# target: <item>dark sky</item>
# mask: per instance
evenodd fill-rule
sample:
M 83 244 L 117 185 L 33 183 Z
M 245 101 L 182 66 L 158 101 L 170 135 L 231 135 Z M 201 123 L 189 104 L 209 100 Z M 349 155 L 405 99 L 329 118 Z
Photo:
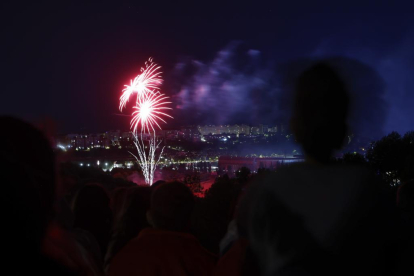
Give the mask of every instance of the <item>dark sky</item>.
M 140 1 L 122 4 L 117 1 L 89 4 L 48 4 L 24 3 L 2 4 L 2 43 L 2 99 L 0 103 L 1 114 L 12 114 L 31 121 L 36 121 L 49 116 L 56 121 L 60 132 L 93 131 L 128 128 L 129 117 L 118 115 L 118 101 L 123 85 L 136 75 L 143 64 L 150 56 L 163 67 L 164 84 L 163 92 L 172 97 L 176 120 L 170 124 L 198 123 L 185 118 L 199 118 L 201 123 L 239 123 L 244 120 L 234 118 L 236 113 L 222 117 L 212 116 L 214 103 L 195 117 L 182 103 L 191 104 L 194 92 L 205 88 L 210 98 L 216 98 L 219 92 L 238 100 L 228 108 L 247 110 L 245 101 L 251 101 L 255 120 L 246 117 L 247 123 L 260 123 L 262 102 L 277 102 L 278 86 L 272 71 L 280 64 L 304 57 L 346 56 L 356 59 L 372 67 L 384 79 L 384 91 L 378 94 L 388 105 L 380 111 L 385 117 L 377 126 L 384 133 L 394 130 L 403 133 L 414 128 L 414 18 L 412 14 L 414 6 L 410 1 L 377 1 L 254 1 L 244 4 L 240 1 L 194 1 L 178 4 L 173 1 Z M 220 80 L 213 79 L 206 73 L 216 69 L 227 74 L 220 75 Z M 249 98 L 258 86 L 263 91 L 260 101 Z M 198 67 L 190 74 L 181 74 L 178 69 L 184 66 Z M 265 123 L 272 123 L 272 118 L 267 118 Z M 237 63 L 248 58 L 242 65 Z M 248 85 L 257 80 L 257 85 Z M 251 90 L 244 94 L 243 89 Z

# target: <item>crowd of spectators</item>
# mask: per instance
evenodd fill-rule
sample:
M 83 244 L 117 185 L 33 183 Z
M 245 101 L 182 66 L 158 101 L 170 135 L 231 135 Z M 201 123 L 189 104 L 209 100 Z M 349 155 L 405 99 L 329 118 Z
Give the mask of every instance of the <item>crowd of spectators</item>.
M 352 275 L 410 275 L 414 246 L 414 181 L 407 181 L 401 185 L 396 199 L 374 172 L 361 165 L 332 164 L 330 158 L 334 150 L 340 148 L 347 132 L 346 125 L 348 102 L 346 87 L 334 70 L 326 64 L 320 62 L 303 73 L 297 82 L 291 127 L 297 141 L 301 144 L 306 155 L 306 162 L 289 166 L 274 172 L 266 171 L 250 176 L 245 175 L 235 178 L 219 177 L 203 198 L 196 197 L 184 183 L 159 181 L 148 187 L 142 187 L 110 178 L 95 177 L 83 173 L 74 173 L 69 164 L 58 164 L 48 140 L 39 130 L 20 120 L 9 117 L 0 117 L 0 126 L 9 134 L 1 136 L 2 199 L 5 236 L 2 275 L 111 275 Z

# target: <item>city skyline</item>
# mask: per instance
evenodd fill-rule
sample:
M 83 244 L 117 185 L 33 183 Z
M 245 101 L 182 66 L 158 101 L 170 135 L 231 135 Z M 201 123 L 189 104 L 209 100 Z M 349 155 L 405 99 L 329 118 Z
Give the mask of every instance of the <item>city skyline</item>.
M 200 127 L 219 127 L 225 129 L 229 127 L 237 127 L 235 126 L 244 127 L 250 127 L 248 128 L 257 127 L 261 127 L 259 126 L 268 127 L 274 129 L 282 129 L 286 130 L 286 128 L 285 124 L 281 123 L 275 124 L 255 124 L 251 125 L 243 123 L 241 124 L 201 124 L 191 125 L 171 126 L 167 126 L 162 129 L 165 130 L 176 130 L 195 127 L 199 128 Z M 132 132 L 131 128 L 126 129 L 122 129 L 118 128 L 116 129 L 112 129 L 101 131 L 84 131 L 86 130 L 73 131 L 61 132 L 56 135 L 62 135 L 76 133 L 80 134 L 93 133 L 104 133 L 110 131 Z M 276 132 L 278 131 L 273 131 Z

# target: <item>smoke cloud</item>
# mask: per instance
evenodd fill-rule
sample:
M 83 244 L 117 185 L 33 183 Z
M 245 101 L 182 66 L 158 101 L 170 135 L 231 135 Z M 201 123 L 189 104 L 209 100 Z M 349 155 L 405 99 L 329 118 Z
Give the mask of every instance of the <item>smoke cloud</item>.
M 176 65 L 173 77 L 179 83 L 172 89 L 177 92 L 173 98 L 176 110 L 175 119 L 182 124 L 226 124 L 235 123 L 258 124 L 264 123 L 269 124 L 276 123 L 278 119 L 278 109 L 274 107 L 277 100 L 278 88 L 276 84 L 276 76 L 271 64 L 265 64 L 260 51 L 251 49 L 243 49 L 240 42 L 232 42 L 216 54 L 211 62 L 203 62 L 196 60 L 183 60 Z
M 413 124 L 413 118 L 406 115 L 414 102 L 414 98 L 409 90 L 414 88 L 413 78 L 407 74 L 414 70 L 413 55 L 411 50 L 414 45 L 414 40 L 407 38 L 397 45 L 394 50 L 387 53 L 378 53 L 361 48 L 350 49 L 328 40 L 323 42 L 305 58 L 282 63 L 275 59 L 267 59 L 262 51 L 246 48 L 242 42 L 232 42 L 215 54 L 211 61 L 201 61 L 189 58 L 183 58 L 176 65 L 168 82 L 173 95 L 175 122 L 181 125 L 200 124 L 237 124 L 245 123 L 251 125 L 265 124 L 272 125 L 289 122 L 291 111 L 292 88 L 296 77 L 317 60 L 327 60 L 340 74 L 348 86 L 352 98 L 349 120 L 351 132 L 367 138 L 375 139 L 395 129 L 409 130 Z M 339 58 L 326 58 L 338 55 Z

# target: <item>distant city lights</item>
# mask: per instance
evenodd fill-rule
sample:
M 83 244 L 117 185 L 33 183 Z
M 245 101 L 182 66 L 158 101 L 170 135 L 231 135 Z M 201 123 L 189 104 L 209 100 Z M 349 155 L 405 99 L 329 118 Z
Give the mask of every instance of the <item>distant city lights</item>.
M 62 145 L 58 144 L 57 147 L 65 151 L 66 151 L 66 148 Z

